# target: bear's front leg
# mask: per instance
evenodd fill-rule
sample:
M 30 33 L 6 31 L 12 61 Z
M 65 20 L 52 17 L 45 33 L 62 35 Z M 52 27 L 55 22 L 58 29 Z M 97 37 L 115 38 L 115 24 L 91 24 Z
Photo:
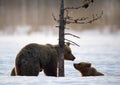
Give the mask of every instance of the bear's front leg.
M 54 62 L 56 61 L 49 63 L 44 69 L 44 74 L 45 72 L 46 76 L 53 76 L 57 77 L 57 63 Z

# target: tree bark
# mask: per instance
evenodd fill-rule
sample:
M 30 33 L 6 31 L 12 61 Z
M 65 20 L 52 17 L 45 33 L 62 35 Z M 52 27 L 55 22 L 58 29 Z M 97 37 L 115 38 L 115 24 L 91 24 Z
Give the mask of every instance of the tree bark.
M 58 65 L 58 70 L 59 68 L 58 73 L 59 78 L 60 77 L 64 77 L 64 31 L 65 27 L 64 24 L 65 26 L 64 19 L 64 0 L 60 0 L 60 10 L 59 21 L 60 19 L 59 28 L 59 58 L 58 62 L 59 60 Z

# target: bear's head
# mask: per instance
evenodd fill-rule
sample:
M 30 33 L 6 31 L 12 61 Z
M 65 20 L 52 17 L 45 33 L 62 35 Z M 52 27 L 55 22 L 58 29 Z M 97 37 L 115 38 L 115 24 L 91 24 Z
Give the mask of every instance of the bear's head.
M 83 72 L 87 71 L 87 68 L 88 70 L 91 66 L 91 63 L 87 62 L 81 62 L 79 63 L 75 63 L 73 64 L 75 69 L 76 69 L 81 72 Z
M 72 62 L 75 58 L 72 53 L 70 46 L 70 43 L 68 41 L 66 44 L 65 42 L 64 54 L 64 59 L 67 60 L 72 60 Z
M 82 62 L 80 63 L 75 63 L 73 64 L 75 69 L 77 69 L 82 75 L 83 76 L 104 76 L 104 74 L 100 72 L 99 72 L 93 67 L 91 67 L 91 63 L 87 62 Z

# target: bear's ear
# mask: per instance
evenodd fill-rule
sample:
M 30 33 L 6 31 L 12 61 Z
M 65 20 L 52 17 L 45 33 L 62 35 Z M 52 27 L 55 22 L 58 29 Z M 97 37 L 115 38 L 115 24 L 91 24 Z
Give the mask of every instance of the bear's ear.
M 64 43 L 68 46 L 71 44 L 68 42 Z
M 89 63 L 88 62 L 87 67 L 91 67 L 91 63 Z

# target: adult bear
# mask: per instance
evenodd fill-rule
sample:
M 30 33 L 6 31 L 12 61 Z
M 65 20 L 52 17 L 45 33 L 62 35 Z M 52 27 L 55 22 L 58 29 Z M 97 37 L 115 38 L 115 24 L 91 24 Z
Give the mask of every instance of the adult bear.
M 23 76 L 38 76 L 39 72 L 43 70 L 44 70 L 44 73 L 48 76 L 57 76 L 57 69 L 58 57 L 58 53 L 59 45 L 52 45 L 50 44 L 42 45 L 34 43 L 26 45 L 22 50 L 21 48 L 21 50 L 17 55 L 15 61 L 15 66 L 12 70 L 11 74 L 12 76 L 16 75 Z M 64 55 L 64 59 L 67 60 L 74 60 L 75 58 L 72 53 L 70 47 L 69 48 L 70 43 L 65 43 Z

